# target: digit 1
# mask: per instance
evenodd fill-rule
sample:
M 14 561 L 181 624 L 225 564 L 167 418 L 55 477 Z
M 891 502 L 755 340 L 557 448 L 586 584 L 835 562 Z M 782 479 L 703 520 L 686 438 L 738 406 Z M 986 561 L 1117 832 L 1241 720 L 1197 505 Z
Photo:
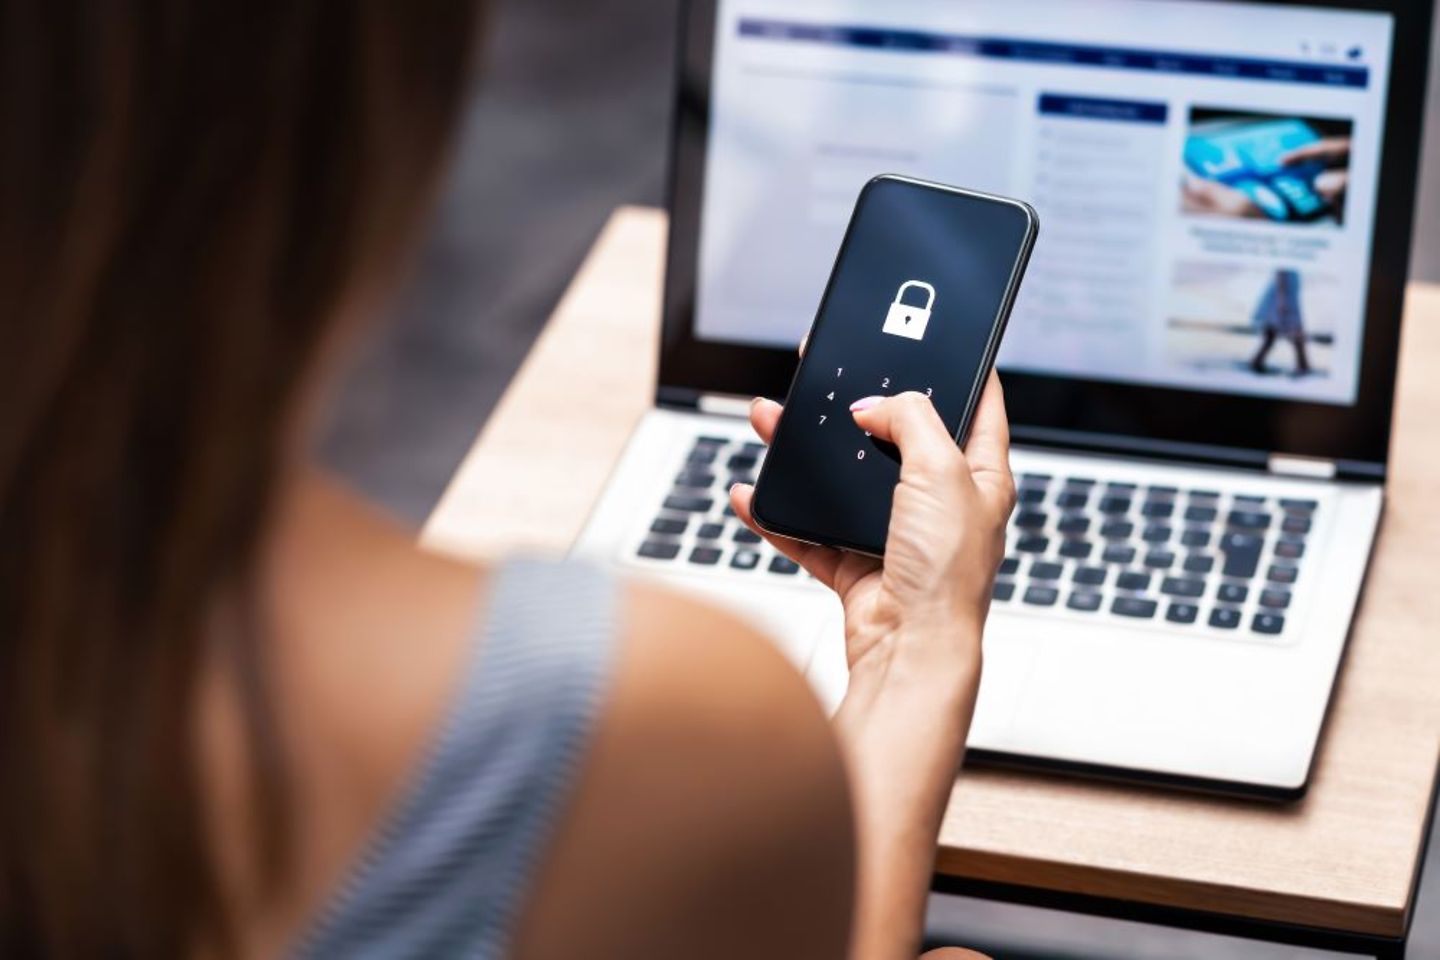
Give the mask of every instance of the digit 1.
M 837 368 L 837 378 L 841 377 L 843 373 L 843 367 L 839 367 L 841 368 Z

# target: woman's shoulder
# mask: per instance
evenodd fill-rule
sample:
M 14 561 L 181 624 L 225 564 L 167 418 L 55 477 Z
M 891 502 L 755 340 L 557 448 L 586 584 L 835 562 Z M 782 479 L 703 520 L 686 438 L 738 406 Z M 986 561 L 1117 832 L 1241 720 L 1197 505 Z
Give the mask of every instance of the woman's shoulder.
M 839 956 L 847 935 L 853 868 L 852 828 L 844 768 L 826 719 L 802 677 L 756 629 L 728 613 L 649 584 L 620 585 L 620 646 L 614 679 L 581 773 L 520 926 L 518 957 L 590 955 Z
M 457 844 L 467 829 L 532 840 L 506 853 L 494 844 L 474 844 L 472 862 L 504 857 L 517 907 L 496 921 L 521 922 L 522 955 L 547 956 L 563 944 L 572 956 L 590 938 L 611 936 L 619 954 L 703 953 L 661 950 L 624 940 L 643 929 L 655 936 L 705 929 L 707 918 L 665 898 L 691 894 L 712 907 L 735 897 L 700 895 L 722 881 L 758 891 L 782 881 L 804 887 L 800 902 L 773 920 L 796 923 L 809 899 L 846 913 L 850 895 L 851 826 L 843 767 L 825 719 L 802 678 L 761 635 L 732 616 L 652 586 L 628 583 L 612 572 L 570 564 L 521 560 L 483 567 L 425 554 L 382 526 L 356 520 L 354 503 L 314 503 L 270 570 L 279 617 L 272 663 L 298 805 L 296 898 L 267 929 L 305 932 L 341 909 L 364 871 L 380 866 L 383 883 L 403 882 L 405 870 L 385 875 L 398 848 L 439 850 L 449 844 L 434 825 L 444 818 Z M 486 797 L 505 790 L 523 808 L 535 792 L 549 795 L 521 831 L 483 823 Z M 625 912 L 651 910 L 649 926 L 623 922 Z M 418 832 L 426 842 L 406 846 L 405 835 Z

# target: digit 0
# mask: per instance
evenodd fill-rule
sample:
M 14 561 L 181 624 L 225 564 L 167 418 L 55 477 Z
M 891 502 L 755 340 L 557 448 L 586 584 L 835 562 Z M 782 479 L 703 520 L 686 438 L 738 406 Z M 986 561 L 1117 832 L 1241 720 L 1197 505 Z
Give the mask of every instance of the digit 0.
M 865 452 L 862 448 L 861 450 L 857 451 L 857 460 L 863 460 L 865 457 Z

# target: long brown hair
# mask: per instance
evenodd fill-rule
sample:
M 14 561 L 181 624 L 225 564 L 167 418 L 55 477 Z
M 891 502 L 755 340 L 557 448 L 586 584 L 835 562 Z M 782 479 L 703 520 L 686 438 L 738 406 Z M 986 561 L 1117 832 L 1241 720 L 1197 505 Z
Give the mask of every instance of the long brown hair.
M 241 679 L 267 878 L 280 881 L 286 846 L 283 758 L 267 716 L 256 623 L 245 623 L 246 597 L 300 394 L 339 311 L 360 285 L 386 273 L 417 225 L 465 90 L 476 9 L 469 0 L 0 0 L 0 616 L 0 955 L 146 957 L 222 948 L 231 936 L 205 819 L 196 748 L 195 688 L 206 658 L 225 655 Z M 242 613 L 237 629 L 215 630 L 216 611 L 228 603 Z

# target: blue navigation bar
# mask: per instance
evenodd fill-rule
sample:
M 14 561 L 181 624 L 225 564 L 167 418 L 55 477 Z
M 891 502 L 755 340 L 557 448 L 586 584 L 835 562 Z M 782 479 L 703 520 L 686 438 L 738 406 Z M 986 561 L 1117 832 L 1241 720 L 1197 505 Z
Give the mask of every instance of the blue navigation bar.
M 1043 115 L 1065 116 L 1090 120 L 1105 120 L 1140 123 L 1164 124 L 1168 116 L 1168 105 L 1164 103 L 1131 101 L 1042 93 L 1039 99 L 1038 111 Z
M 945 54 L 1079 66 L 1220 77 L 1235 79 L 1367 88 L 1370 74 L 1365 66 L 1331 65 L 1253 58 L 962 35 L 889 28 L 820 24 L 760 18 L 741 18 L 739 29 L 740 36 L 761 39 L 805 42 L 907 52 Z

